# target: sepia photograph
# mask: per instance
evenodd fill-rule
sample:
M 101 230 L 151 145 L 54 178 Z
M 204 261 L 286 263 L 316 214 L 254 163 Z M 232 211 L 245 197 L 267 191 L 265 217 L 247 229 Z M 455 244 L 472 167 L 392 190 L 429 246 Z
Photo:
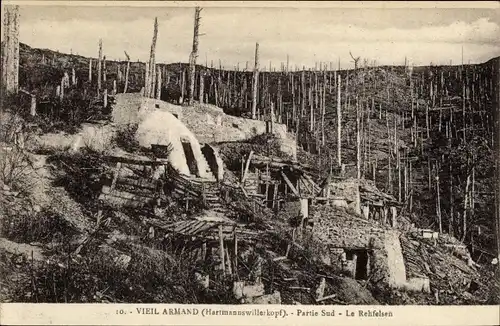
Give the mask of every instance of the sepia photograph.
M 308 315 L 306 307 L 320 305 L 319 316 L 350 314 L 344 308 L 333 310 L 332 306 L 487 306 L 500 304 L 499 250 L 500 222 L 500 134 L 499 129 L 500 3 L 415 7 L 405 2 L 383 4 L 322 2 L 314 5 L 303 2 L 177 2 L 174 6 L 159 2 L 36 2 L 2 1 L 0 148 L 0 303 L 30 303 L 191 304 L 175 308 L 130 308 L 129 314 L 191 314 L 196 305 L 273 305 L 294 306 L 294 316 Z M 364 317 L 391 317 L 391 311 L 368 308 L 352 313 Z M 285 310 L 269 310 L 280 319 Z

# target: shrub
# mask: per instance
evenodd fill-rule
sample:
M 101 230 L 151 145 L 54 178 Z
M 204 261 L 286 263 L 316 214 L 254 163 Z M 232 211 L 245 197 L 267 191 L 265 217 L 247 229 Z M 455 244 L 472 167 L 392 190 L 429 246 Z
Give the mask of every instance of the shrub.
M 114 141 L 117 146 L 124 149 L 128 152 L 134 153 L 140 150 L 139 142 L 136 140 L 135 135 L 138 128 L 138 124 L 128 124 L 118 130 L 115 136 Z
M 96 204 L 96 199 L 100 192 L 102 184 L 102 178 L 111 176 L 111 171 L 103 154 L 86 147 L 77 152 L 58 152 L 47 159 L 47 163 L 52 164 L 57 168 L 57 173 L 54 181 L 54 185 L 64 187 L 70 196 L 77 202 L 88 208 L 93 208 Z
M 69 226 L 68 222 L 56 213 L 49 209 L 44 208 L 39 212 L 34 212 L 26 214 L 12 215 L 6 216 L 2 221 L 3 232 L 7 238 L 17 242 L 23 242 L 27 243 L 32 242 L 50 242 L 59 236 L 59 240 L 64 239 L 76 232 Z

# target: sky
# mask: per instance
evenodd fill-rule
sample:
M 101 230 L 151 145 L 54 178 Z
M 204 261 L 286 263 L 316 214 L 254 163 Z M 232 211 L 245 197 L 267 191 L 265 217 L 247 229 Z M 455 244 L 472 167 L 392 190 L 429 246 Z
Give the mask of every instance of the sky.
M 480 4 L 490 8 L 467 8 L 451 3 L 442 8 L 434 8 L 428 4 L 420 9 L 400 2 L 397 9 L 386 4 L 370 5 L 359 2 L 353 7 L 342 3 L 324 2 L 319 4 L 286 2 L 278 5 L 250 2 L 226 3 L 220 7 L 201 2 L 202 6 L 199 51 L 198 63 L 218 65 L 220 59 L 225 68 L 253 66 L 255 43 L 259 41 L 260 55 L 260 65 L 278 67 L 289 58 L 290 67 L 314 67 L 316 62 L 332 63 L 337 67 L 339 59 L 342 68 L 352 67 L 353 63 L 349 53 L 379 64 L 403 64 L 406 56 L 413 65 L 444 64 L 459 64 L 462 59 L 462 48 L 465 63 L 480 63 L 500 55 L 500 2 L 489 2 Z M 97 57 L 99 37 L 103 39 L 103 53 L 110 59 L 124 60 L 124 50 L 135 60 L 145 61 L 149 58 L 153 29 L 154 17 L 158 18 L 159 27 L 156 54 L 157 62 L 187 62 L 192 45 L 194 13 L 193 3 L 178 2 L 174 7 L 160 3 L 149 2 L 136 7 L 135 2 L 107 3 L 98 5 L 77 3 L 47 2 L 43 5 L 29 5 L 25 2 L 17 2 L 20 6 L 20 41 L 31 46 Z

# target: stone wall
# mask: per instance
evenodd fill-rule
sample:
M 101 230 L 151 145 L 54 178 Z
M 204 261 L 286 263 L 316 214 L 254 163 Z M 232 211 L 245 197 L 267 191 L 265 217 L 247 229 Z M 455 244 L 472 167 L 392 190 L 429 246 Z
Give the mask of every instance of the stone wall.
M 330 251 L 331 255 L 330 260 L 334 266 L 338 267 L 339 263 L 338 254 L 342 248 L 348 250 L 365 249 L 369 251 L 370 267 L 370 279 L 375 282 L 379 281 L 390 286 L 401 288 L 406 284 L 406 275 L 404 262 L 401 247 L 399 240 L 399 233 L 395 231 L 376 227 L 371 223 L 365 222 L 358 217 L 349 214 L 345 209 L 325 206 L 323 207 L 313 206 L 311 215 L 313 219 L 314 225 L 312 231 L 313 237 L 321 243 L 323 243 L 326 249 Z
M 401 245 L 399 237 L 399 232 L 395 231 L 387 231 L 384 240 L 385 251 L 387 252 L 388 280 L 388 284 L 393 287 L 397 288 L 405 286 L 406 281 L 406 270 L 403 257 Z
M 214 143 L 246 140 L 255 136 L 266 133 L 266 122 L 262 121 L 237 117 L 225 114 L 221 109 L 212 105 L 202 104 L 198 104 L 188 107 L 175 105 L 161 101 L 150 99 L 152 103 L 147 105 L 157 105 L 160 109 L 168 111 L 175 115 L 193 132 L 200 142 L 205 143 Z M 272 132 L 281 140 L 281 145 L 282 151 L 287 153 L 296 159 L 296 143 L 294 137 L 287 133 L 287 125 L 274 123 Z
M 355 180 L 344 180 L 346 181 L 331 182 L 329 187 L 331 196 L 339 196 L 344 198 L 347 202 L 348 207 L 354 212 L 358 214 L 361 214 L 359 183 Z
M 113 105 L 112 122 L 118 125 L 134 124 L 139 122 L 140 116 L 139 111 L 158 109 L 158 110 L 170 112 L 186 126 L 194 135 L 200 143 L 213 143 L 245 140 L 257 135 L 266 133 L 266 122 L 262 121 L 231 116 L 224 113 L 223 110 L 215 106 L 206 104 L 197 104 L 194 106 L 180 106 L 159 100 L 147 98 L 143 98 L 140 94 L 132 93 L 116 94 L 116 104 Z M 286 125 L 274 123 L 273 132 L 281 141 L 282 151 L 287 153 L 296 159 L 296 142 L 294 136 L 288 133 Z

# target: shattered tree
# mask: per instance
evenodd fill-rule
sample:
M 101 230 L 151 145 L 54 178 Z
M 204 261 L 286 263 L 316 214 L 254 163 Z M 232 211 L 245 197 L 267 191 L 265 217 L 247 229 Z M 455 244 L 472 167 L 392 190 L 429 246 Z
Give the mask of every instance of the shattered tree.
M 194 25 L 194 29 L 192 49 L 189 60 L 189 95 L 188 101 L 189 105 L 192 105 L 194 101 L 195 84 L 196 62 L 198 55 L 199 36 L 200 14 L 203 8 L 197 7 L 195 9 Z
M 4 90 L 6 94 L 14 94 L 18 92 L 19 86 L 19 6 L 6 5 L 5 7 L 4 24 L 4 45 L 2 63 L 2 93 Z
M 155 18 L 153 35 L 148 65 L 146 67 L 146 74 L 144 92 L 144 96 L 149 98 L 154 96 L 154 92 L 156 79 L 156 65 L 155 60 L 156 46 L 158 30 L 158 21 L 156 16 Z

